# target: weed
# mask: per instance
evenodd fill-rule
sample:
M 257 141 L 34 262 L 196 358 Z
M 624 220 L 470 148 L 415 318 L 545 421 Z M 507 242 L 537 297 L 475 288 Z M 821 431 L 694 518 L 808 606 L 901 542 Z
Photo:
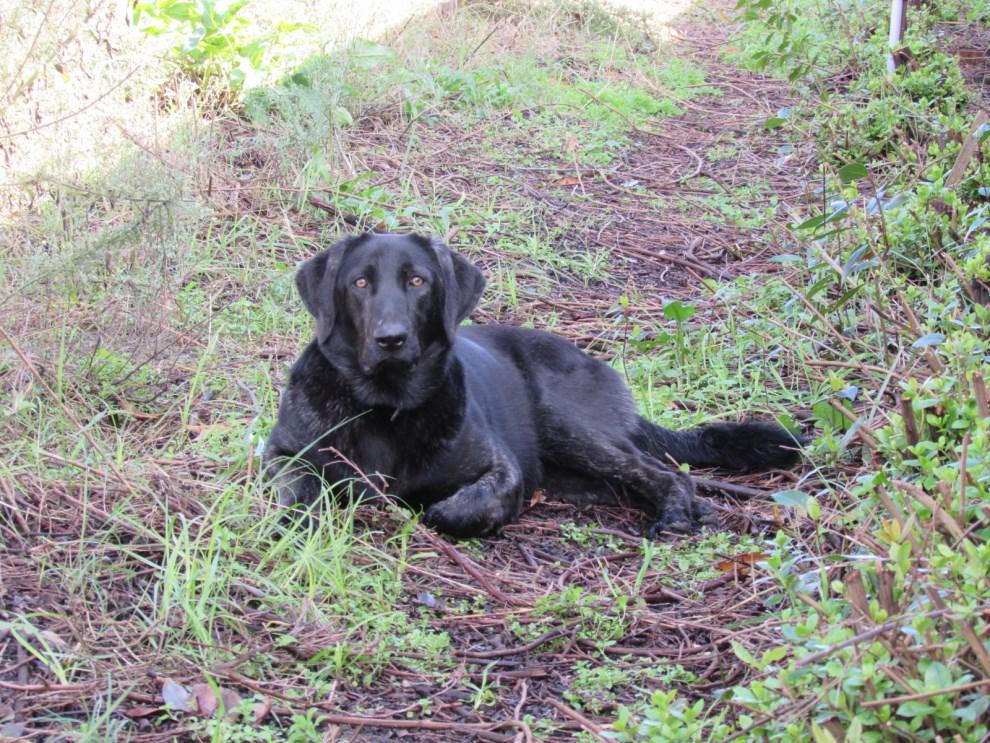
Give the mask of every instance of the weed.
M 569 689 L 564 692 L 564 698 L 579 708 L 587 710 L 596 714 L 601 714 L 615 706 L 616 696 L 613 689 L 630 684 L 632 680 L 631 674 L 621 667 L 599 666 L 592 666 L 586 661 L 579 661 L 575 666 L 575 673 Z
M 644 720 L 621 711 L 615 729 L 630 739 L 720 740 L 730 734 L 777 741 L 832 740 L 840 729 L 847 739 L 882 740 L 892 735 L 926 741 L 952 735 L 973 740 L 987 735 L 986 701 L 973 691 L 974 658 L 983 655 L 971 632 L 983 633 L 985 622 L 972 611 L 986 602 L 984 523 L 972 506 L 986 501 L 983 466 L 971 454 L 984 445 L 987 410 L 984 391 L 986 312 L 972 279 L 984 271 L 982 197 L 972 189 L 986 165 L 974 158 L 958 185 L 946 177 L 957 147 L 939 143 L 969 134 L 958 114 L 966 95 L 954 62 L 924 47 L 925 18 L 913 25 L 919 65 L 890 78 L 882 70 L 882 50 L 876 45 L 847 60 L 833 56 L 836 36 L 814 32 L 834 20 L 838 4 L 799 17 L 786 2 L 763 14 L 754 2 L 746 5 L 750 34 L 771 30 L 768 45 L 781 52 L 779 72 L 820 85 L 823 73 L 852 69 L 854 82 L 843 90 L 822 89 L 820 104 L 800 112 L 808 131 L 817 131 L 821 160 L 842 167 L 825 169 L 824 188 L 835 197 L 816 215 L 794 227 L 794 245 L 804 254 L 781 258 L 797 270 L 784 281 L 768 282 L 753 298 L 766 304 L 756 334 L 777 337 L 794 365 L 811 373 L 817 358 L 836 365 L 808 375 L 816 397 L 811 409 L 822 432 L 815 447 L 822 472 L 837 468 L 814 494 L 792 490 L 776 493 L 776 501 L 801 509 L 814 533 L 807 539 L 785 528 L 764 548 L 775 594 L 766 601 L 779 621 L 777 644 L 759 648 L 733 642 L 733 652 L 753 676 L 729 690 L 733 707 L 692 705 L 671 694 L 654 695 L 643 704 Z M 872 34 L 869 15 L 845 15 L 840 46 Z M 841 557 L 822 548 L 835 528 L 850 536 Z M 763 46 L 754 62 L 773 68 L 774 52 Z M 892 392 L 900 402 L 896 411 L 884 400 Z M 856 462 L 855 479 L 840 473 Z
M 303 28 L 302 24 L 279 23 L 273 31 L 265 35 L 250 34 L 251 22 L 241 11 L 250 0 L 241 0 L 219 5 L 212 0 L 154 0 L 134 4 L 133 22 L 149 35 L 185 36 L 186 40 L 173 46 L 171 53 L 184 72 L 192 76 L 202 84 L 218 76 L 231 88 L 240 89 L 251 71 L 260 69 L 270 48 L 277 45 L 279 35 Z M 148 19 L 142 26 L 141 19 Z

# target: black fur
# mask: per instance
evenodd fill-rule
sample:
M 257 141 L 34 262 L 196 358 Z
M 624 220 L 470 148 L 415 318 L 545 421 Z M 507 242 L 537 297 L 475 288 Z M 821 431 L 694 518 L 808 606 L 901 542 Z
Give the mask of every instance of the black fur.
M 347 238 L 303 264 L 296 279 L 305 306 L 316 317 L 316 337 L 294 365 L 265 454 L 266 468 L 283 505 L 313 502 L 323 485 L 353 478 L 355 466 L 366 476 L 387 476 L 391 491 L 412 507 L 425 509 L 425 521 L 443 532 L 459 536 L 488 535 L 518 517 L 528 497 L 538 486 L 572 503 L 610 503 L 625 499 L 642 507 L 655 521 L 649 532 L 690 532 L 716 522 L 710 508 L 695 496 L 690 478 L 675 468 L 672 461 L 739 470 L 785 466 L 796 461 L 796 440 L 781 428 L 763 423 L 722 423 L 680 433 L 661 428 L 640 417 L 619 374 L 559 337 L 540 331 L 504 326 L 457 327 L 476 305 L 485 285 L 480 270 L 439 242 L 414 235 L 367 235 Z

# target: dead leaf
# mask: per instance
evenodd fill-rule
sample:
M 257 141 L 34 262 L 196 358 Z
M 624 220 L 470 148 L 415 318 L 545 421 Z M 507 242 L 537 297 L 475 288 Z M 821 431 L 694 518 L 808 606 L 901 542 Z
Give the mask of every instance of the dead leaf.
M 439 603 L 436 598 L 432 593 L 425 591 L 417 593 L 416 598 L 416 602 L 425 606 L 431 609 L 434 609 L 438 607 Z
M 240 707 L 242 700 L 239 694 L 231 689 L 220 687 L 219 692 L 219 699 L 214 687 L 207 683 L 199 683 L 192 686 L 189 691 L 190 695 L 195 699 L 196 711 L 201 717 L 214 717 L 222 710 L 228 716 L 235 712 Z
M 196 700 L 187 688 L 170 679 L 166 678 L 163 684 L 162 693 L 162 697 L 165 704 L 169 708 L 176 711 L 194 713 L 198 710 Z
M 233 426 L 228 423 L 217 423 L 203 424 L 191 423 L 186 425 L 186 430 L 195 434 L 224 433 L 232 430 Z
M 571 154 L 575 153 L 579 149 L 580 145 L 578 139 L 572 135 L 568 135 L 565 139 L 563 148 L 566 153 Z
M 983 62 L 987 60 L 989 55 L 987 50 L 981 48 L 967 47 L 963 47 L 956 50 L 956 53 L 959 57 L 961 62 L 966 63 L 970 63 Z
M 227 718 L 236 715 L 242 703 L 242 697 L 235 691 L 228 688 L 221 688 L 221 699 L 223 703 L 224 714 Z
M 203 683 L 199 683 L 192 686 L 190 690 L 191 695 L 195 698 L 196 706 L 196 710 L 200 716 L 211 717 L 216 713 L 219 703 L 213 688 L 209 684 Z
M 60 651 L 65 651 L 69 649 L 69 644 L 61 637 L 55 633 L 49 630 L 42 630 L 39 635 L 53 648 Z
M 160 706 L 153 707 L 149 706 L 136 706 L 124 710 L 123 713 L 126 717 L 133 719 L 139 719 L 153 716 L 162 712 L 162 707 Z
M 0 728 L 0 741 L 15 740 L 21 740 L 23 737 L 27 726 L 23 723 L 5 723 Z
M 530 508 L 534 507 L 542 503 L 546 502 L 546 493 L 541 489 L 537 489 L 539 490 L 534 491 L 531 497 L 529 505 Z
M 263 697 L 261 701 L 253 705 L 251 711 L 253 723 L 257 725 L 264 721 L 270 713 L 272 708 L 272 700 L 268 697 Z
M 717 569 L 724 572 L 747 572 L 752 566 L 769 558 L 769 554 L 761 552 L 753 552 L 735 556 L 729 559 L 720 561 L 716 564 Z
M 582 184 L 580 178 L 573 176 L 566 176 L 553 181 L 553 185 L 565 187 L 566 186 L 573 186 Z

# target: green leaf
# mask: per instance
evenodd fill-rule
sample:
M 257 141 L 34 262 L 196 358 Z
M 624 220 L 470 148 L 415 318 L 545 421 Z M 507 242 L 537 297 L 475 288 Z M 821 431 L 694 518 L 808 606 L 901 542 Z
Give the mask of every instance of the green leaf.
M 811 218 L 793 227 L 794 230 L 799 231 L 813 230 L 823 225 L 828 215 L 823 214 Z
M 904 717 L 915 717 L 927 715 L 934 711 L 934 707 L 922 701 L 914 700 L 905 702 L 898 706 L 897 711 L 898 715 Z
M 759 668 L 762 666 L 749 651 L 740 643 L 732 639 L 731 644 L 734 654 L 742 661 L 748 665 L 755 668 Z
M 937 661 L 933 661 L 926 669 L 924 674 L 926 690 L 933 690 L 947 688 L 953 684 L 952 673 L 946 665 Z
M 162 16 L 176 20 L 188 20 L 195 17 L 195 6 L 191 3 L 178 2 L 180 3 L 172 3 L 166 6 L 163 10 Z
M 812 411 L 817 421 L 821 424 L 833 430 L 839 430 L 843 431 L 847 430 L 850 424 L 849 420 L 827 400 L 822 400 L 812 406 Z M 844 405 L 849 408 L 848 401 Z
M 974 696 L 973 701 L 968 705 L 954 712 L 954 716 L 967 721 L 974 722 L 982 716 L 990 706 L 990 697 L 981 694 Z
M 347 108 L 339 106 L 334 108 L 332 116 L 333 123 L 337 126 L 345 127 L 353 124 L 353 117 Z
M 795 507 L 799 507 L 806 510 L 812 497 L 801 491 L 791 489 L 774 492 L 771 497 L 777 503 L 784 506 Z
M 838 174 L 843 183 L 848 183 L 868 177 L 869 173 L 865 165 L 860 162 L 852 162 L 840 168 Z
M 764 124 L 764 128 L 770 130 L 780 128 L 784 126 L 787 123 L 785 118 L 777 117 L 772 117 L 765 120 Z
M 814 498 L 810 498 L 808 502 L 807 511 L 807 515 L 811 520 L 816 521 L 819 519 L 821 512 L 821 506 L 819 501 Z
M 664 306 L 663 314 L 665 318 L 674 320 L 679 323 L 688 320 L 695 314 L 695 310 L 693 306 L 689 304 L 684 304 L 678 301 L 672 301 Z
M 354 64 L 358 67 L 365 70 L 370 70 L 390 61 L 395 58 L 397 54 L 395 50 L 387 46 L 363 40 L 357 40 L 352 47 L 351 53 Z
M 777 646 L 765 652 L 762 657 L 762 665 L 767 666 L 777 662 L 787 655 L 788 649 L 786 646 Z
M 912 345 L 912 349 L 922 349 L 927 347 L 939 345 L 945 341 L 945 336 L 940 333 L 930 333 L 916 340 Z

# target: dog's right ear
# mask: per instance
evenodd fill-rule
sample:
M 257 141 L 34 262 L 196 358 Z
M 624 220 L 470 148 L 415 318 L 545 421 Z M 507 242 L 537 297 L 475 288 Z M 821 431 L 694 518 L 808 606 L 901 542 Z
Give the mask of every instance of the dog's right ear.
M 480 269 L 464 257 L 455 253 L 437 238 L 426 240 L 434 251 L 442 272 L 445 296 L 444 301 L 444 329 L 449 341 L 453 342 L 457 327 L 471 312 L 476 306 L 486 285 L 484 275 Z
M 355 238 L 348 237 L 339 241 L 326 250 L 301 264 L 295 278 L 296 287 L 307 310 L 317 319 L 317 337 L 321 342 L 326 340 L 332 332 L 335 320 L 335 312 L 333 295 L 337 272 L 347 248 Z

